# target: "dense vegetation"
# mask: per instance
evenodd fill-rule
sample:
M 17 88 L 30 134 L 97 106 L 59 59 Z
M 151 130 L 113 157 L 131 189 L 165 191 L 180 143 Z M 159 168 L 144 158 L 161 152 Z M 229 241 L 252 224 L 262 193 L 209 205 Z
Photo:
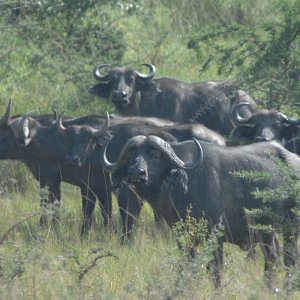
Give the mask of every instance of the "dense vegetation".
M 273 107 L 296 114 L 289 105 L 300 100 L 300 0 L 247 0 L 186 1 L 172 0 L 85 0 L 0 1 L 0 103 L 3 112 L 9 98 L 13 97 L 13 114 L 21 114 L 34 110 L 40 113 L 51 113 L 53 108 L 70 116 L 75 116 L 97 112 L 113 111 L 113 106 L 90 95 L 87 90 L 94 82 L 92 72 L 95 65 L 101 63 L 139 67 L 141 63 L 153 63 L 157 68 L 157 76 L 172 76 L 189 82 L 216 79 L 234 79 L 265 107 Z M 299 298 L 300 276 L 296 269 L 290 273 L 288 289 L 284 289 L 284 269 L 278 268 L 278 280 L 269 289 L 263 279 L 263 269 L 261 255 L 254 261 L 245 260 L 246 254 L 231 245 L 226 245 L 224 285 L 221 291 L 215 291 L 203 267 L 208 257 L 204 255 L 192 262 L 177 250 L 176 242 L 170 232 L 161 232 L 155 228 L 150 208 L 146 206 L 136 228 L 135 239 L 132 244 L 124 247 L 119 246 L 118 207 L 114 206 L 114 217 L 117 233 L 106 233 L 101 226 L 101 219 L 97 217 L 91 235 L 83 241 L 78 237 L 81 218 L 79 190 L 64 184 L 61 224 L 56 231 L 51 227 L 44 229 L 38 227 L 38 216 L 33 216 L 21 223 L 16 224 L 39 210 L 39 193 L 37 184 L 24 167 L 12 162 L 1 162 L 0 169 L 1 178 L 0 185 L 0 298 L 7 299 L 197 299 L 211 298 L 238 299 L 285 298 L 290 291 L 289 297 Z

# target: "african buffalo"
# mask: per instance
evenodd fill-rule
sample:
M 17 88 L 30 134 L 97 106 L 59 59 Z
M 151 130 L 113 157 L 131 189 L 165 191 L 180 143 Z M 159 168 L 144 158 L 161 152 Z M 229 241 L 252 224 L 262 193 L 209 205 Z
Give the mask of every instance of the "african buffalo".
M 103 128 L 97 129 L 88 125 L 71 125 L 67 126 L 63 125 L 60 117 L 57 123 L 57 130 L 56 132 L 51 129 L 45 129 L 48 133 L 42 132 L 39 128 L 27 125 L 31 123 L 30 118 L 26 118 L 29 122 L 26 123 L 24 118 L 24 126 L 20 126 L 21 130 L 20 135 L 27 136 L 31 136 L 32 142 L 38 146 L 41 152 L 48 156 L 48 160 L 64 161 L 65 164 L 80 167 L 81 170 L 86 168 L 94 173 L 98 173 L 102 172 L 99 158 L 103 142 L 108 138 L 106 133 L 103 133 Z M 135 118 L 127 118 L 122 121 L 120 119 L 114 120 L 115 123 L 110 126 L 109 131 L 113 135 L 109 150 L 109 157 L 117 160 L 120 150 L 129 138 L 138 134 L 156 134 L 169 141 L 181 141 L 194 137 L 202 139 L 225 146 L 225 142 L 224 138 L 218 134 L 200 124 L 186 124 L 158 127 L 163 124 L 163 120 L 148 118 Z M 123 239 L 130 236 L 134 220 L 139 214 L 142 204 L 141 200 L 124 186 L 123 188 L 115 191 L 117 196 L 123 227 Z M 47 145 L 54 140 L 62 147 L 55 147 L 55 151 L 51 150 L 51 145 Z M 42 137 L 46 135 L 48 138 L 48 142 Z
M 182 141 L 195 138 L 217 144 L 221 146 L 225 146 L 225 140 L 222 136 L 200 124 L 188 124 L 170 125 L 161 127 L 146 125 L 141 122 L 128 120 L 121 123 L 110 126 L 109 131 L 112 135 L 112 139 L 109 146 L 108 153 L 109 158 L 115 160 L 119 155 L 120 151 L 129 138 L 139 134 L 148 135 L 154 134 L 170 142 Z M 91 162 L 91 157 L 87 150 L 87 143 L 82 140 L 92 140 L 98 144 L 92 155 L 92 161 L 96 161 L 90 164 L 96 166 L 96 162 L 99 162 L 99 158 L 104 139 L 102 133 L 98 134 L 90 126 L 81 126 L 81 129 L 78 128 L 77 135 L 72 134 L 72 127 L 64 128 L 59 121 L 61 129 L 60 130 L 64 136 L 64 140 L 69 140 L 72 145 L 70 152 L 66 157 L 66 162 L 72 163 L 82 164 L 87 157 Z M 122 186 L 124 187 L 115 189 L 123 225 L 123 238 L 130 238 L 134 221 L 138 216 L 143 205 L 143 201 L 130 192 L 126 186 Z M 161 219 L 160 214 L 156 212 L 157 221 Z
M 115 186 L 131 185 L 137 194 L 148 201 L 155 211 L 159 212 L 169 225 L 185 217 L 188 205 L 192 205 L 192 216 L 196 218 L 203 217 L 203 212 L 210 224 L 210 230 L 221 222 L 224 227 L 224 236 L 218 238 L 218 248 L 215 254 L 214 267 L 215 285 L 219 288 L 223 253 L 223 241 L 234 243 L 240 246 L 249 245 L 249 238 L 250 234 L 244 209 L 258 209 L 266 205 L 261 200 L 254 197 L 252 192 L 257 189 L 261 190 L 267 188 L 274 189 L 281 186 L 282 177 L 275 157 L 299 174 L 300 170 L 300 158 L 275 142 L 258 143 L 245 146 L 233 147 L 221 147 L 217 145 L 196 140 L 170 144 L 156 136 L 143 136 L 139 135 L 128 140 L 115 163 L 110 163 L 106 156 L 107 146 L 105 147 L 101 156 L 101 162 L 103 167 L 107 172 L 112 173 L 112 181 Z M 284 247 L 284 261 L 287 266 L 293 265 L 297 252 L 297 242 L 298 236 L 295 213 L 293 209 L 296 199 L 290 198 L 273 203 L 274 209 L 286 220 L 292 224 L 289 229 L 283 231 Z M 276 249 L 274 245 L 275 233 L 261 231 L 256 233 L 261 239 L 260 246 L 264 255 L 266 276 L 271 270 L 276 260 Z M 232 174 L 238 171 L 262 172 L 269 174 L 269 178 L 255 181 L 247 180 Z M 271 220 L 267 217 L 259 217 L 259 223 L 268 225 Z
M 6 111 L 0 122 L 0 160 L 11 159 L 18 160 L 26 164 L 36 179 L 39 181 L 42 192 L 45 188 L 49 190 L 49 199 L 45 199 L 45 193 L 41 192 L 41 209 L 45 208 L 47 203 L 60 205 L 61 196 L 60 189 L 60 183 L 63 181 L 80 187 L 83 205 L 84 220 L 81 231 L 82 235 L 91 225 L 91 220 L 96 197 L 100 200 L 101 212 L 106 226 L 111 218 L 111 191 L 109 175 L 105 172 L 93 172 L 87 169 L 82 169 L 60 162 L 54 156 L 52 160 L 44 151 L 40 151 L 39 145 L 31 142 L 37 131 L 41 134 L 43 130 L 49 132 L 56 131 L 56 120 L 47 115 L 47 117 L 40 116 L 28 118 L 20 117 L 10 117 L 10 112 L 11 100 Z M 53 139 L 49 141 L 49 136 L 45 135 L 43 138 L 45 143 L 47 143 L 48 151 L 55 153 L 63 146 Z M 81 121 L 94 124 L 97 118 L 99 125 L 104 123 L 105 118 L 98 116 L 94 116 L 88 121 L 78 117 L 77 121 L 82 125 Z M 43 224 L 48 220 L 43 213 L 39 222 Z M 74 124 L 75 118 L 70 121 L 65 124 Z M 38 142 L 43 143 L 42 138 Z M 51 126 L 44 126 L 45 123 Z
M 242 113 L 244 117 L 248 117 L 256 110 L 256 103 L 252 98 L 231 81 L 211 81 L 196 83 L 187 83 L 171 78 L 161 78 L 153 79 L 156 72 L 155 66 L 148 64 L 142 64 L 150 68 L 150 75 L 142 74 L 132 68 L 115 67 L 105 64 L 96 67 L 94 71 L 94 76 L 100 83 L 96 84 L 90 89 L 90 93 L 94 94 L 103 98 L 111 99 L 118 112 L 126 116 L 151 116 L 168 119 L 175 122 L 182 123 L 199 122 L 223 135 L 228 136 L 235 126 L 235 122 L 232 117 L 232 108 L 235 104 L 247 101 L 250 105 L 242 108 Z M 105 74 L 101 73 L 105 68 L 109 71 Z
M 68 146 L 59 136 L 59 141 L 55 139 L 57 116 L 52 114 L 23 117 L 18 116 L 10 117 L 11 105 L 10 99 L 5 113 L 0 122 L 0 159 L 14 159 L 19 160 L 26 164 L 36 179 L 39 181 L 41 190 L 41 207 L 44 211 L 48 204 L 53 205 L 54 203 L 59 207 L 61 202 L 60 183 L 63 181 L 80 187 L 83 204 L 84 221 L 82 226 L 81 233 L 85 233 L 91 226 L 92 215 L 95 204 L 95 199 L 98 198 L 101 208 L 101 212 L 104 220 L 104 224 L 107 225 L 111 217 L 111 190 L 109 176 L 102 169 L 98 162 L 97 167 L 91 169 L 89 165 L 85 165 L 84 168 L 64 163 L 64 160 L 60 161 L 58 153 L 63 152 L 64 147 Z M 77 124 L 77 126 L 85 124 L 98 129 L 104 124 L 107 117 L 95 114 L 86 116 L 73 118 L 67 117 L 63 117 L 63 122 L 64 126 L 68 126 Z M 158 127 L 173 124 L 173 122 L 156 118 L 122 117 L 113 115 L 110 121 L 113 124 L 117 124 L 126 120 Z M 43 224 L 47 222 L 47 218 L 45 214 L 41 215 L 40 223 Z M 73 125 L 74 133 L 76 136 L 76 130 Z M 47 197 L 45 190 L 49 192 Z
M 276 140 L 280 142 L 289 150 L 300 155 L 300 144 L 299 140 L 300 134 L 300 119 L 296 120 L 276 110 L 267 110 L 265 109 L 257 111 L 247 118 L 240 116 L 239 111 L 240 107 L 249 106 L 249 102 L 242 102 L 234 107 L 233 112 L 234 119 L 240 124 L 231 132 L 231 138 L 234 143 L 246 144 L 256 142 Z

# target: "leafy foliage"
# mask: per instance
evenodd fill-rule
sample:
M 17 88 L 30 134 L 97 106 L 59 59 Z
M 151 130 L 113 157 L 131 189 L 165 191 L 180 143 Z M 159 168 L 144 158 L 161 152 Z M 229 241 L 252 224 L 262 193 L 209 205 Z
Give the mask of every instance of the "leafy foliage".
M 204 217 L 197 219 L 192 216 L 192 207 L 193 206 L 189 205 L 186 210 L 186 214 L 185 219 L 181 219 L 172 226 L 172 231 L 174 234 L 176 242 L 182 256 L 189 259 L 196 259 L 197 262 L 203 265 L 207 265 L 213 258 L 213 253 L 216 249 L 217 245 L 217 238 L 223 236 L 223 232 L 224 228 L 221 224 L 217 224 L 209 233 L 208 228 L 208 221 Z
M 124 55 L 125 47 L 123 31 L 116 27 L 114 18 L 111 12 L 111 2 L 98 4 L 94 1 L 35 1 L 15 7 L 8 4 L 6 9 L 12 9 L 0 21 L 2 26 L 1 37 L 8 44 L 0 46 L 0 55 L 5 62 L 3 70 L 0 74 L 0 80 L 2 77 L 2 84 L 8 89 L 5 93 L 10 94 L 16 91 L 31 102 L 38 103 L 38 108 L 48 110 L 54 107 L 60 110 L 74 111 L 86 103 L 82 100 L 90 97 L 87 91 L 92 79 L 92 71 L 96 63 L 106 61 L 120 63 Z M 31 85 L 32 89 L 28 90 Z
M 300 290 L 300 262 L 299 257 L 295 265 L 290 271 L 287 277 L 287 279 L 285 287 L 288 293 L 289 294 L 290 294 L 294 291 Z
M 277 106 L 270 100 L 274 94 L 284 104 L 289 92 L 296 99 L 299 53 L 298 34 L 290 44 L 288 38 L 292 39 L 297 23 L 297 2 L 284 0 L 269 10 L 270 0 L 185 1 L 171 0 L 82 0 L 38 0 L 27 1 L 1 1 L 0 8 L 0 80 L 1 108 L 5 107 L 10 96 L 14 97 L 13 114 L 20 114 L 34 110 L 51 113 L 53 107 L 69 116 L 114 110 L 109 103 L 98 101 L 88 94 L 88 89 L 94 82 L 91 72 L 97 63 L 137 66 L 141 63 L 150 62 L 155 63 L 158 75 L 171 76 L 187 81 L 235 78 L 264 99 L 266 105 Z M 78 189 L 63 184 L 62 220 L 55 232 L 52 227 L 38 228 L 38 219 L 18 224 L 24 214 L 40 211 L 38 189 L 32 176 L 29 181 L 25 171 L 14 164 L 2 164 L 0 169 L 1 181 L 0 223 L 3 230 L 12 229 L 1 245 L 0 276 L 1 298 L 56 299 L 116 298 L 125 299 L 168 299 L 234 298 L 243 297 L 258 298 L 287 297 L 281 290 L 275 294 L 263 285 L 261 263 L 246 262 L 240 251 L 233 246 L 225 243 L 225 255 L 224 278 L 226 285 L 220 293 L 214 290 L 206 274 L 205 264 L 211 257 L 215 236 L 207 236 L 207 221 L 192 218 L 179 222 L 177 230 L 178 244 L 155 231 L 153 235 L 143 234 L 145 230 L 153 232 L 153 223 L 145 222 L 137 230 L 137 242 L 128 247 L 120 247 L 118 234 L 104 232 L 99 226 L 83 242 L 78 235 L 81 212 L 81 204 Z M 291 273 L 289 285 L 292 291 L 299 286 L 299 273 L 295 267 L 295 273 Z M 99 248 L 102 253 L 116 253 L 119 259 L 103 259 L 94 250 Z M 119 220 L 119 210 L 114 208 L 114 220 Z M 198 254 L 194 259 L 189 258 L 191 251 Z M 212 37 L 205 34 L 211 30 L 215 32 Z M 268 57 L 268 51 L 274 51 L 275 55 Z M 182 252 L 176 249 L 180 243 Z M 203 41 L 198 38 L 206 35 Z M 146 217 L 152 216 L 148 211 Z
M 203 64 L 202 68 L 203 72 L 213 65 L 218 61 L 218 73 L 228 75 L 233 74 L 241 84 L 248 86 L 258 96 L 262 98 L 264 104 L 268 107 L 273 107 L 280 108 L 281 105 L 294 103 L 299 100 L 300 92 L 299 84 L 300 76 L 300 71 L 299 67 L 300 59 L 300 8 L 299 1 L 278 1 L 271 7 L 273 12 L 278 15 L 278 19 L 267 20 L 263 25 L 255 26 L 251 25 L 235 24 L 224 26 L 221 29 L 203 34 L 195 33 L 191 35 L 188 47 L 192 48 L 200 55 L 204 48 L 210 51 L 210 53 Z
M 296 215 L 300 216 L 300 184 L 298 175 L 287 165 L 280 159 L 270 155 L 271 160 L 275 162 L 278 172 L 277 174 L 269 174 L 258 172 L 241 171 L 232 173 L 233 175 L 251 182 L 265 181 L 270 180 L 274 176 L 279 176 L 281 180 L 280 186 L 276 188 L 255 189 L 252 193 L 256 199 L 260 199 L 262 203 L 262 207 L 258 209 L 245 210 L 247 217 L 252 218 L 256 218 L 258 219 L 265 216 L 274 221 L 274 223 L 283 226 L 291 226 L 290 220 L 288 220 L 282 216 L 277 208 L 281 205 L 282 201 L 286 201 L 289 199 L 296 199 L 296 203 L 290 203 Z M 256 225 L 252 228 L 263 229 L 262 225 Z M 268 226 L 265 228 L 268 232 L 269 229 L 274 230 L 275 228 Z M 293 227 L 296 224 L 292 224 Z
M 206 241 L 208 236 L 208 231 L 207 227 L 208 223 L 204 218 L 196 219 L 192 216 L 192 208 L 190 204 L 186 211 L 186 218 L 179 221 L 174 224 L 173 228 L 173 232 L 174 232 L 179 249 L 186 255 L 194 256 L 200 252 L 200 249 Z

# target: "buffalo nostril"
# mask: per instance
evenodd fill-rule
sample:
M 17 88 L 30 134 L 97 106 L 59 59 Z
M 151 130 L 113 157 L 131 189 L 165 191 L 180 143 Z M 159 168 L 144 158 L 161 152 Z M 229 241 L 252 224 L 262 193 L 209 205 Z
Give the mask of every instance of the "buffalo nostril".
M 141 181 L 145 181 L 145 179 L 146 171 L 142 168 L 137 167 L 133 167 L 129 169 L 129 177 L 131 182 L 136 182 L 136 183 Z
M 140 176 L 144 176 L 146 173 L 144 169 L 139 169 L 139 174 Z
M 112 94 L 112 100 L 115 102 L 121 101 L 122 102 L 127 100 L 127 93 L 124 91 L 114 91 Z

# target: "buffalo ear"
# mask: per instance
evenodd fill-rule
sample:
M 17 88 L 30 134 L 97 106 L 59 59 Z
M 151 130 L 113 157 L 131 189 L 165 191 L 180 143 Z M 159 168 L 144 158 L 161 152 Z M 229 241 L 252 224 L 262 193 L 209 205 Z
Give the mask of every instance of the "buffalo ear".
M 142 90 L 143 94 L 145 94 L 148 96 L 152 96 L 162 92 L 160 88 L 159 89 L 159 84 L 156 83 L 158 82 L 151 80 L 153 79 L 149 80 L 141 79 L 138 78 L 136 82 L 137 84 L 137 90 Z
M 233 130 L 230 135 L 228 144 L 233 145 L 246 144 L 253 143 L 254 141 L 255 134 L 254 127 L 249 125 L 241 125 L 233 129 Z
M 93 87 L 89 89 L 89 93 L 93 94 L 94 95 L 98 96 L 102 98 L 108 99 L 110 96 L 111 92 L 110 83 L 99 83 L 93 86 Z
M 27 117 L 23 123 L 22 125 L 21 123 L 20 130 L 20 137 L 22 138 L 22 142 L 24 147 L 28 146 L 32 140 L 30 127 L 29 125 L 30 121 Z
M 29 145 L 32 140 L 32 131 L 30 127 L 30 120 L 27 118 L 20 120 L 11 124 L 10 126 L 16 139 L 16 143 L 21 147 L 25 147 Z
M 165 177 L 161 186 L 161 192 L 165 194 L 166 193 L 168 194 L 173 193 L 178 194 L 182 193 L 185 195 L 188 191 L 188 176 L 186 171 L 182 169 L 176 168 L 172 168 L 166 173 Z

